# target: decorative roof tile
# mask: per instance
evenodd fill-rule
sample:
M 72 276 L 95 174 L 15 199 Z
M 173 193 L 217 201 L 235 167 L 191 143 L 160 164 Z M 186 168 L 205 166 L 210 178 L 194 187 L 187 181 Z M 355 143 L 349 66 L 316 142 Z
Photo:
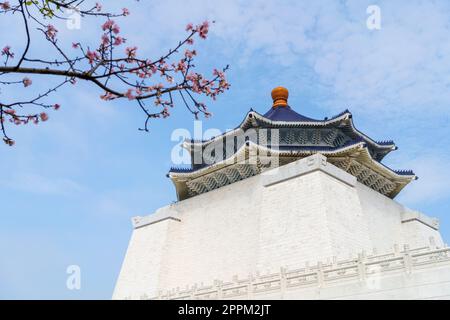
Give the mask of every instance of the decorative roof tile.
M 290 106 L 289 106 L 284 107 L 272 108 L 262 116 L 273 121 L 300 121 L 317 122 L 321 120 L 317 120 L 306 117 L 292 110 Z

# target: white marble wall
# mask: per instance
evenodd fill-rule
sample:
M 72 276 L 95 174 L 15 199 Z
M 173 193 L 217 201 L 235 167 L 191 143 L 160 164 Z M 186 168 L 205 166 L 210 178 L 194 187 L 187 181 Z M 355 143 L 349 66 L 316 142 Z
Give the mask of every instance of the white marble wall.
M 225 280 L 257 273 L 279 271 L 280 267 L 295 268 L 303 267 L 306 262 L 313 263 L 336 257 L 343 258 L 376 248 L 380 251 L 392 249 L 394 245 L 428 246 L 432 236 L 435 245 L 442 246 L 442 240 L 435 224 L 428 217 L 415 214 L 394 201 L 357 182 L 354 177 L 332 165 L 322 155 L 315 155 L 268 172 L 177 203 L 160 209 L 153 215 L 133 218 L 135 229 L 118 279 L 113 298 L 120 299 L 127 297 L 136 299 L 157 296 L 158 292 L 178 287 L 182 288 L 197 283 L 211 283 L 215 280 Z

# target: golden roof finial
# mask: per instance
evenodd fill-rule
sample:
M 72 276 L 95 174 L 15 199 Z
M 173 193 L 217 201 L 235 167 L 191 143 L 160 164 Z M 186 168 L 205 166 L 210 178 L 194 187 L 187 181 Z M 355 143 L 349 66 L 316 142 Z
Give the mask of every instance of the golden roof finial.
M 280 107 L 284 107 L 288 106 L 287 102 L 289 94 L 288 90 L 286 88 L 279 86 L 272 90 L 271 94 L 273 101 L 273 108 Z

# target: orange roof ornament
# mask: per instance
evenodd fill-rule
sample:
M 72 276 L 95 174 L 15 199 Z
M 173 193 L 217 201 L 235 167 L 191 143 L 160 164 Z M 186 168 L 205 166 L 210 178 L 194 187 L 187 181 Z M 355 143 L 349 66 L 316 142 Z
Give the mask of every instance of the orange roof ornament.
M 289 93 L 287 89 L 283 87 L 279 86 L 272 90 L 271 94 L 273 101 L 273 108 L 282 107 L 287 107 L 288 105 L 287 101 L 288 99 Z

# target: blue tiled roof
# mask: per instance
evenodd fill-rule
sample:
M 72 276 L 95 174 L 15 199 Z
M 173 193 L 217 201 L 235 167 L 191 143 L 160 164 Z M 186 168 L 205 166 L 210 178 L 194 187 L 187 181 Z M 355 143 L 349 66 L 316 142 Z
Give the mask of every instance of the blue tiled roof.
M 310 121 L 314 122 L 319 121 L 311 118 L 306 117 L 298 113 L 293 110 L 288 106 L 284 107 L 282 107 L 272 108 L 262 116 L 269 119 L 273 121 Z
M 271 121 L 278 122 L 288 122 L 285 124 L 277 124 L 280 125 L 289 127 L 289 122 L 293 124 L 304 122 L 308 122 L 313 125 L 326 123 L 328 121 L 334 120 L 339 118 L 346 114 L 351 118 L 352 116 L 351 112 L 347 109 L 340 113 L 329 118 L 327 117 L 322 120 L 318 120 L 307 117 L 296 112 L 289 106 L 283 107 L 271 108 L 263 115 L 257 114 L 263 118 L 263 119 L 257 119 L 258 124 L 260 121 L 264 123 L 264 118 Z M 388 146 L 394 146 L 394 142 L 392 140 L 384 141 L 375 141 L 366 136 L 365 140 L 371 145 L 370 149 L 374 160 L 381 162 L 385 155 L 393 149 Z M 353 141 L 359 141 L 364 134 L 357 130 L 352 123 L 347 123 L 340 129 L 351 137 Z M 197 140 L 191 139 L 189 143 L 205 143 L 213 140 L 214 138 L 204 140 Z M 253 125 L 248 121 L 244 126 L 242 124 L 238 127 L 236 129 L 240 127 L 246 130 Z M 376 145 L 372 145 L 372 140 L 373 142 Z M 253 112 L 252 108 L 249 112 Z M 253 116 L 250 113 L 250 118 Z
M 194 171 L 194 169 L 190 167 L 191 168 L 181 167 L 172 167 L 169 172 L 179 173 L 183 173 L 192 172 Z
M 331 117 L 332 118 L 326 118 L 326 120 L 330 120 L 333 119 L 338 118 L 347 113 L 351 113 L 350 114 L 352 113 L 347 109 L 345 109 L 345 110 L 336 115 Z
M 342 145 L 338 146 L 323 146 L 305 145 L 307 146 L 301 145 L 280 145 L 279 144 L 278 149 L 282 151 L 290 150 L 295 151 L 332 151 L 345 148 L 365 141 L 361 138 L 357 138 L 357 139 L 347 141 L 347 142 Z M 366 146 L 366 143 L 364 143 L 364 146 Z
M 386 140 L 382 141 L 376 141 L 377 144 L 382 145 L 393 145 L 394 143 L 394 141 L 392 140 Z
M 414 172 L 411 170 L 394 170 L 395 173 L 399 175 L 414 175 Z

